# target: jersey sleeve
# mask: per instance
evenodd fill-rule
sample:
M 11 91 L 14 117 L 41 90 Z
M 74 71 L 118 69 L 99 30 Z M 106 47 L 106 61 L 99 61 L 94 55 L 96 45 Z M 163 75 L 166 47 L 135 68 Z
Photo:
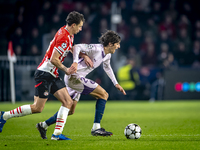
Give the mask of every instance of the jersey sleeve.
M 110 60 L 111 56 L 110 58 L 105 60 L 103 63 L 103 68 L 106 73 L 113 83 L 114 85 L 118 84 L 118 83 L 115 76 L 111 66 L 110 64 Z
M 62 56 L 63 54 L 66 50 L 69 50 L 69 39 L 67 38 L 62 37 L 58 39 L 55 41 L 55 44 L 54 49 L 56 49 Z
M 92 53 L 93 49 L 93 45 L 91 44 L 78 44 L 74 46 L 73 53 L 73 62 L 79 63 L 78 62 L 79 58 L 79 54 L 80 52 L 84 53 L 88 55 L 90 53 Z

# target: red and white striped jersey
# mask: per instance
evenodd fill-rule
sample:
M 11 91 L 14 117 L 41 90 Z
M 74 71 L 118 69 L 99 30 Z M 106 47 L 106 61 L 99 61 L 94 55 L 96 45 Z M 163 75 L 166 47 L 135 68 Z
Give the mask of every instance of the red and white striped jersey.
M 60 57 L 59 58 L 61 62 L 62 64 L 64 60 L 64 59 L 67 55 L 70 50 L 71 50 L 73 43 L 74 39 L 74 35 L 70 36 L 70 35 L 65 25 L 59 29 L 54 37 L 54 38 L 50 43 L 50 44 L 42 61 L 37 68 L 39 70 L 43 71 L 48 72 L 54 76 L 54 77 L 58 77 L 58 68 L 51 63 L 50 60 L 52 53 L 54 49 L 58 51 L 60 53 Z

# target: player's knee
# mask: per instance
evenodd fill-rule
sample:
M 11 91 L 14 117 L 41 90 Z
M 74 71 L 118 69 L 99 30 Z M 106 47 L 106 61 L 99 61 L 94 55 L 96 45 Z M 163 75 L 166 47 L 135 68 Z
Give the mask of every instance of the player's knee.
M 41 113 L 43 109 L 38 109 L 37 108 L 36 113 Z
M 73 100 L 71 99 L 67 99 L 69 100 L 66 100 L 63 102 L 63 106 L 70 108 L 73 104 Z
M 71 99 L 69 99 L 68 104 L 70 107 L 73 105 L 73 100 Z
M 43 107 L 36 107 L 35 112 L 37 113 L 41 113 L 43 109 Z
M 108 99 L 109 95 L 106 91 L 106 101 Z
M 105 91 L 104 90 L 102 97 L 102 99 L 107 100 L 109 96 L 109 94 Z
M 32 113 L 41 113 L 44 107 L 32 105 L 31 109 L 32 111 Z

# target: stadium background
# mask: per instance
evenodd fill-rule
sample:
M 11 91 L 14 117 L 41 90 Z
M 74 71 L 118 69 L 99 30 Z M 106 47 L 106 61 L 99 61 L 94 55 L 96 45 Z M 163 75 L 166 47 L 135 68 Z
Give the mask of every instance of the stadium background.
M 10 91 L 9 68 L 7 56 L 8 42 L 12 40 L 14 51 L 17 57 L 17 61 L 14 66 L 15 70 L 15 79 L 16 101 L 27 100 L 32 100 L 34 93 L 34 84 L 33 75 L 36 68 L 42 59 L 49 43 L 58 29 L 64 25 L 67 14 L 71 11 L 75 10 L 84 14 L 86 21 L 81 32 L 75 36 L 74 44 L 81 43 L 97 43 L 101 33 L 108 29 L 114 29 L 122 36 L 121 47 L 114 56 L 112 60 L 113 68 L 116 74 L 118 69 L 126 64 L 128 59 L 134 59 L 136 62 L 135 70 L 140 74 L 140 84 L 138 89 L 132 91 L 138 94 L 131 97 L 122 97 L 114 87 L 110 80 L 100 67 L 88 76 L 97 82 L 109 92 L 110 98 L 115 100 L 122 99 L 152 100 L 173 99 L 199 99 L 200 93 L 199 73 L 200 63 L 200 12 L 197 6 L 200 6 L 200 1 L 178 0 L 133 0 L 129 1 L 121 0 L 116 1 L 106 0 L 83 1 L 61 0 L 54 1 L 52 0 L 0 0 L 0 16 L 1 20 L 0 29 L 1 32 L 0 37 L 0 101 L 11 101 Z M 64 63 L 69 66 L 73 60 L 70 54 Z M 117 24 L 111 19 L 116 13 L 119 20 Z M 82 96 L 82 99 L 89 100 L 93 98 L 87 96 Z M 55 99 L 52 95 L 49 99 Z

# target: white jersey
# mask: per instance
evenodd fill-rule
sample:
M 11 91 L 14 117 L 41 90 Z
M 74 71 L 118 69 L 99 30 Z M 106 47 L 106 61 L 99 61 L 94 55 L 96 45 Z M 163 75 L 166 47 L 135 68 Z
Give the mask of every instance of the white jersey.
M 72 75 L 80 76 L 84 77 L 96 68 L 103 62 L 103 67 L 104 71 L 105 71 L 113 83 L 114 85 L 118 84 L 118 83 L 112 69 L 110 64 L 111 54 L 109 54 L 105 55 L 104 48 L 102 44 L 78 44 L 74 46 L 73 55 L 73 61 L 78 63 L 77 73 L 75 73 Z M 92 68 L 86 65 L 83 59 L 84 58 L 79 58 L 79 53 L 81 52 L 87 54 L 92 61 L 94 67 Z

